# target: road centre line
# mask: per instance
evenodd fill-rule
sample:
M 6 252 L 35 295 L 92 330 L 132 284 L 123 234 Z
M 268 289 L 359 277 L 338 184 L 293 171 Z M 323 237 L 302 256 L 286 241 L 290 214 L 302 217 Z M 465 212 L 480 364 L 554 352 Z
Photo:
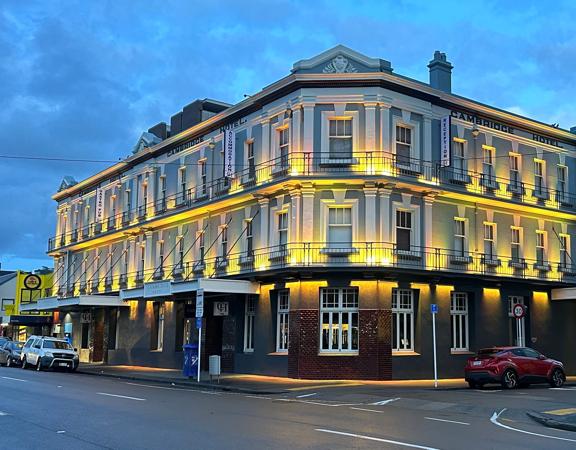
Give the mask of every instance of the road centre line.
M 16 378 L 3 376 L 0 378 L 4 379 L 23 382 L 28 382 L 28 380 Z
M 388 404 L 395 401 L 400 400 L 400 398 L 391 398 L 393 399 L 389 399 L 376 402 L 372 403 L 371 404 L 371 405 L 380 406 Z
M 127 396 L 114 394 L 99 392 L 96 394 L 100 395 L 114 397 L 127 399 L 139 401 L 145 401 L 146 399 L 134 397 Z
M 354 407 L 350 407 L 350 409 L 355 410 L 369 412 L 380 413 L 384 413 L 384 411 L 378 410 L 369 409 L 365 408 Z
M 307 394 L 303 394 L 296 397 L 298 398 L 302 398 L 309 397 L 317 395 L 317 393 L 311 393 Z
M 252 395 L 245 395 L 246 398 L 259 399 L 269 400 L 273 399 L 271 397 L 267 397 Z
M 576 440 L 554 436 L 541 434 L 527 431 L 519 429 L 500 423 L 498 420 L 501 414 L 505 412 L 508 408 L 504 408 L 498 413 L 494 412 L 490 420 L 494 424 L 503 428 L 513 431 L 530 435 L 546 438 L 559 440 L 571 442 L 576 442 Z
M 451 423 L 463 425 L 470 425 L 470 423 L 462 422 L 458 421 L 454 421 L 445 419 L 434 418 L 430 417 L 425 417 L 425 419 L 435 421 Z
M 353 433 L 341 432 L 333 430 L 323 429 L 315 429 L 315 431 L 351 437 L 373 441 L 392 444 L 413 448 L 416 448 L 426 450 L 439 450 L 432 447 L 423 446 L 392 440 L 363 435 Z

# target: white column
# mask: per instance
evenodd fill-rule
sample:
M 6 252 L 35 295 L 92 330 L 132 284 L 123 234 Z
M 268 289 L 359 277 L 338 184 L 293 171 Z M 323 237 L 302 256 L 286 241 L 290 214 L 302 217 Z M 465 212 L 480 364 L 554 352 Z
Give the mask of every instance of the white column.
M 269 199 L 264 197 L 257 199 L 260 206 L 260 248 L 267 248 L 269 245 Z
M 380 123 L 381 145 L 381 151 L 391 153 L 392 151 L 390 147 L 391 143 L 390 142 L 391 137 L 390 128 L 390 105 L 382 105 L 380 111 Z
M 375 115 L 377 103 L 365 103 L 365 143 L 364 150 L 370 152 L 376 151 L 376 113 Z
M 314 125 L 314 104 L 307 103 L 303 105 L 304 118 L 303 129 L 303 146 L 302 150 L 305 152 L 313 152 Z
M 391 242 L 391 232 L 390 228 L 391 218 L 391 207 L 390 194 L 391 196 L 393 185 L 388 187 L 379 189 L 380 197 L 380 241 L 386 243 Z
M 314 220 L 314 196 L 315 190 L 312 184 L 303 184 L 301 191 L 302 193 L 302 219 L 301 223 L 302 229 L 302 242 L 309 243 L 314 242 L 314 229 L 315 225 Z
M 432 134 L 431 117 L 424 117 L 424 135 L 423 150 L 422 159 L 425 161 L 432 161 Z
M 373 183 L 369 184 L 366 184 L 364 188 L 365 202 L 365 227 L 364 242 L 374 242 L 377 240 L 376 233 L 376 197 L 378 189 Z

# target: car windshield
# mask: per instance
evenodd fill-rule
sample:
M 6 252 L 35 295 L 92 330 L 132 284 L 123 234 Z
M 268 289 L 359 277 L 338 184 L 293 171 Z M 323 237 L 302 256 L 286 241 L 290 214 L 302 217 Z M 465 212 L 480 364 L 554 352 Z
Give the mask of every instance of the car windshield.
M 18 349 L 22 349 L 24 344 L 23 342 L 15 342 L 11 343 L 11 348 L 15 350 Z
M 55 349 L 64 350 L 69 350 L 73 348 L 67 342 L 61 341 L 46 340 L 45 342 L 44 340 L 43 348 Z

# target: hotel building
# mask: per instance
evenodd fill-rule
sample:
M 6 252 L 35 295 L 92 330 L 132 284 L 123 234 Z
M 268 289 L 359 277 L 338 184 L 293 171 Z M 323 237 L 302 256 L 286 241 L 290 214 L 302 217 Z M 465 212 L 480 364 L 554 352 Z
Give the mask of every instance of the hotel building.
M 211 100 L 196 101 L 171 118 L 170 125 L 160 123 L 142 135 L 131 156 L 79 183 L 67 177 L 53 198 L 57 203 L 57 230 L 47 251 L 55 259 L 54 292 L 33 306 L 40 311 L 54 311 L 61 330 L 68 330 L 86 361 L 180 368 L 183 343 L 197 341 L 195 306 L 198 289 L 204 294 L 202 356 L 221 354 L 223 371 L 307 378 L 345 378 L 378 379 L 432 378 L 432 304 L 437 306 L 436 326 L 439 376 L 462 377 L 465 360 L 479 348 L 495 345 L 527 345 L 566 363 L 567 373 L 576 373 L 576 357 L 570 346 L 576 339 L 575 267 L 573 260 L 576 202 L 576 129 L 567 131 L 453 94 L 451 90 L 452 64 L 438 51 L 428 65 L 430 76 L 428 84 L 396 74 L 388 61 L 368 57 L 340 45 L 316 56 L 294 63 L 291 73 L 234 106 Z M 523 304 L 525 316 L 515 319 L 512 306 Z

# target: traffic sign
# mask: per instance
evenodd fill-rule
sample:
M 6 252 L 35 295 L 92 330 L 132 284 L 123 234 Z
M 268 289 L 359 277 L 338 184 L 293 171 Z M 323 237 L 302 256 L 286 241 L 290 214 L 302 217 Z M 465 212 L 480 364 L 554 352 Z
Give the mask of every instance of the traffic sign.
M 202 328 L 202 318 L 196 318 L 196 328 L 198 329 Z
M 203 317 L 204 307 L 204 293 L 203 289 L 198 289 L 196 292 L 196 318 L 201 318 Z
M 430 307 L 430 311 L 433 315 L 434 314 L 438 313 L 438 305 L 436 304 L 431 304 Z
M 513 315 L 516 319 L 520 319 L 524 317 L 526 312 L 524 305 L 517 303 L 519 304 L 514 304 L 513 307 L 512 311 Z

